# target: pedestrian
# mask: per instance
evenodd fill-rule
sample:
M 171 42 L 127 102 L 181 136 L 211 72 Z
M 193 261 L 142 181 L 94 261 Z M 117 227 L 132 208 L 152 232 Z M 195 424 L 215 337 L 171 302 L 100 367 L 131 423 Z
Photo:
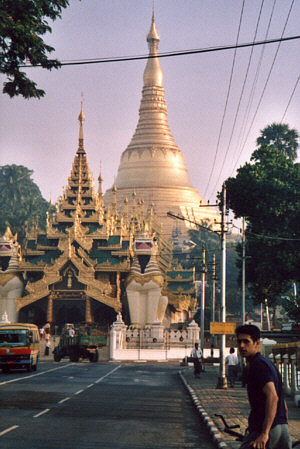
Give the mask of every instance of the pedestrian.
M 231 388 L 233 388 L 237 375 L 237 371 L 239 364 L 239 363 L 238 359 L 235 353 L 235 350 L 232 346 L 230 349 L 230 354 L 226 357 L 225 362 L 228 367 L 228 377 L 229 383 Z
M 50 333 L 46 333 L 45 338 L 45 356 L 48 356 L 50 351 L 51 344 L 50 337 Z
M 199 344 L 197 343 L 195 343 L 195 347 L 194 348 L 191 352 L 191 357 L 193 358 L 194 368 L 194 374 L 195 378 L 200 378 L 201 365 L 202 353 L 201 349 L 199 348 Z
M 260 330 L 255 325 L 244 325 L 238 327 L 235 332 L 237 337 L 238 348 L 241 356 L 246 358 L 249 367 L 247 385 L 248 397 L 250 405 L 250 414 L 248 420 L 248 427 L 247 432 L 240 449 L 256 448 L 257 449 L 292 449 L 291 440 L 288 429 L 287 418 L 287 406 L 284 399 L 281 376 L 277 368 L 272 362 L 261 355 L 259 351 L 260 339 Z

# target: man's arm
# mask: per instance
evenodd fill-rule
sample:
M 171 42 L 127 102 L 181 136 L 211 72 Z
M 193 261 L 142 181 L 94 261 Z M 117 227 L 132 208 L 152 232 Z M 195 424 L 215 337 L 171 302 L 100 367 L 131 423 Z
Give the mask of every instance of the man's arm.
M 288 409 L 286 401 L 284 401 L 285 409 L 286 413 L 286 417 L 288 420 Z
M 275 417 L 277 409 L 278 397 L 275 387 L 274 383 L 270 381 L 266 383 L 262 390 L 266 398 L 265 413 L 265 417 L 263 422 L 262 431 L 261 433 L 252 444 L 254 448 L 259 448 L 264 449 L 269 438 L 269 433 Z

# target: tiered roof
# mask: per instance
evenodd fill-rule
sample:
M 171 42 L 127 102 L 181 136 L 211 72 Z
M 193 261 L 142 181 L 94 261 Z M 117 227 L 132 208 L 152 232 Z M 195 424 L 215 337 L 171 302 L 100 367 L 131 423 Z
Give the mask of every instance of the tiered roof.
M 20 264 L 20 269 L 25 272 L 28 280 L 26 288 L 26 296 L 18 300 L 18 309 L 45 297 L 57 290 L 64 290 L 65 294 L 74 295 L 74 289 L 83 289 L 89 297 L 104 303 L 112 307 L 117 311 L 121 310 L 120 292 L 115 291 L 118 287 L 117 276 L 126 276 L 130 267 L 130 259 L 132 255 L 132 243 L 134 236 L 141 232 L 146 232 L 150 237 L 156 232 L 159 236 L 160 230 L 152 210 L 146 217 L 142 200 L 134 201 L 130 208 L 125 200 L 122 214 L 118 214 L 115 186 L 111 207 L 105 207 L 102 196 L 102 177 L 100 173 L 98 180 L 98 190 L 95 194 L 92 175 L 90 170 L 84 145 L 83 130 L 84 115 L 82 105 L 79 117 L 79 133 L 78 148 L 72 165 L 72 169 L 67 183 L 57 204 L 55 214 L 47 213 L 47 222 L 46 231 L 41 230 L 37 222 L 26 232 L 25 247 L 22 252 L 23 258 Z M 172 249 L 169 242 L 161 238 L 159 263 L 164 272 L 170 267 Z M 103 272 L 110 275 L 115 272 L 115 286 L 108 276 L 103 276 Z

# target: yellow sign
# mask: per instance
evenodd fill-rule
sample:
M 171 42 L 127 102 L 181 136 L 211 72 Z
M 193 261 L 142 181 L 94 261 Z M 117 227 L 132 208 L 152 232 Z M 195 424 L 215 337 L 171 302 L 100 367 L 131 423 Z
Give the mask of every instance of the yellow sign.
M 210 333 L 213 334 L 234 334 L 235 332 L 235 323 L 211 322 L 210 323 Z

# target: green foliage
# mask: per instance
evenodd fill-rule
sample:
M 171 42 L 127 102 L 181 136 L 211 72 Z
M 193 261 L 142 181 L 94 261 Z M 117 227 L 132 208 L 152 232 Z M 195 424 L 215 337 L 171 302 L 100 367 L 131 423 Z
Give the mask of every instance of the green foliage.
M 292 160 L 295 160 L 297 157 L 298 141 L 299 136 L 297 131 L 289 128 L 287 124 L 276 123 L 272 123 L 272 124 L 263 129 L 260 136 L 257 140 L 257 145 L 260 147 L 266 145 L 270 148 L 276 148 L 283 152 L 286 156 Z
M 23 166 L 13 165 L 0 166 L 0 201 L 1 205 L 0 226 L 0 233 L 3 234 L 7 226 L 9 225 L 13 233 L 18 233 L 18 240 L 21 242 L 24 236 L 24 228 L 26 221 L 37 220 L 40 216 L 40 224 L 42 228 L 45 223 L 46 211 L 49 210 L 50 205 L 42 196 L 39 188 L 31 178 L 33 171 Z
M 286 296 L 282 304 L 287 313 L 290 318 L 297 322 L 300 322 L 300 297 L 295 297 L 294 295 L 290 295 L 289 300 Z
M 299 268 L 300 260 L 299 256 L 300 182 L 300 166 L 287 157 L 284 152 L 276 147 L 268 147 L 264 145 L 252 153 L 251 162 L 240 167 L 236 177 L 227 179 L 226 183 L 227 191 L 227 201 L 229 208 L 233 210 L 236 218 L 244 216 L 247 222 L 246 237 L 246 280 L 253 298 L 255 302 L 260 303 L 268 299 L 269 305 L 274 304 L 278 296 L 284 293 L 292 281 L 299 279 Z
M 176 250 L 175 256 L 181 265 L 185 268 L 195 267 L 196 279 L 201 280 L 203 254 L 203 245 L 206 252 L 206 266 L 207 270 L 206 277 L 207 284 L 206 291 L 206 311 L 207 317 L 204 322 L 209 326 L 211 319 L 212 300 L 213 290 L 212 286 L 213 282 L 213 256 L 215 253 L 216 302 L 216 314 L 220 303 L 219 295 L 220 291 L 219 285 L 220 273 L 220 239 L 217 234 L 208 230 L 210 227 L 206 221 L 201 221 L 201 228 L 189 230 L 189 235 L 190 241 L 194 242 L 195 246 L 187 253 L 178 254 L 178 250 Z M 234 241 L 233 242 L 228 240 L 226 248 L 227 255 L 226 262 L 226 282 L 227 304 L 228 311 L 234 312 L 240 309 L 240 293 L 238 285 L 238 269 L 236 263 L 237 258 L 236 245 Z
M 0 3 L 0 73 L 7 75 L 8 81 L 4 83 L 3 92 L 12 97 L 20 95 L 27 99 L 32 97 L 39 98 L 43 97 L 45 94 L 44 90 L 38 89 L 36 83 L 28 78 L 26 73 L 20 70 L 21 66 L 27 64 L 44 68 L 49 70 L 60 67 L 60 61 L 48 59 L 47 53 L 53 52 L 54 48 L 46 44 L 41 37 L 48 32 L 51 32 L 51 28 L 48 23 L 48 18 L 54 21 L 61 16 L 62 10 L 68 6 L 70 0 L 2 0 Z

